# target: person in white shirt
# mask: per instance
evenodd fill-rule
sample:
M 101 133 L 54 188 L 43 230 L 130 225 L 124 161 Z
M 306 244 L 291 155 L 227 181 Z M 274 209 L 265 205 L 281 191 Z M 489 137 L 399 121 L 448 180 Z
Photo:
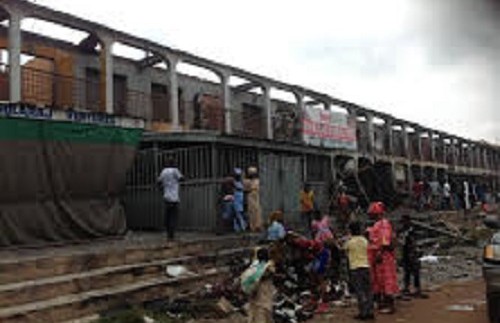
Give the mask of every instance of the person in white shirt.
M 179 170 L 175 165 L 173 158 L 169 158 L 164 169 L 161 172 L 158 178 L 158 181 L 163 190 L 163 196 L 165 203 L 165 214 L 164 223 L 168 239 L 174 239 L 175 231 L 177 224 L 178 211 L 180 202 L 179 191 L 179 182 L 183 180 L 183 176 Z

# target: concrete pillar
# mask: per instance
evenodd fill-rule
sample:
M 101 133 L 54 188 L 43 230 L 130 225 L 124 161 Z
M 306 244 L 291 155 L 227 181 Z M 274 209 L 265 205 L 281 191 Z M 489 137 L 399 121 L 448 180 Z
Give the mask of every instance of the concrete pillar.
M 436 147 L 434 137 L 434 133 L 431 131 L 429 131 L 428 134 L 429 138 L 430 156 L 430 160 L 434 162 L 435 160 L 436 162 Z
M 392 186 L 395 190 L 397 188 L 396 171 L 395 161 L 392 158 L 391 163 L 391 170 Z
M 264 85 L 262 89 L 263 90 L 264 106 L 266 118 L 266 131 L 267 139 L 273 140 L 273 134 L 274 136 L 273 129 L 273 114 L 270 95 L 270 89 L 271 89 L 269 85 Z
M 451 157 L 451 166 L 456 166 L 457 157 L 456 150 L 456 143 L 454 138 L 450 138 L 450 144 L 449 149 Z
M 449 150 L 447 145 L 445 141 L 445 138 L 440 135 L 440 140 L 442 147 L 443 153 L 442 160 L 443 164 L 447 164 L 447 157 L 449 153 Z
M 394 148 L 393 128 L 393 123 L 392 119 L 387 119 L 385 120 L 386 130 L 386 134 L 388 137 L 388 146 L 386 150 L 386 155 L 390 155 L 393 156 L 394 154 Z
M 485 169 L 489 169 L 488 157 L 488 153 L 486 148 L 484 148 L 483 151 L 484 168 Z
M 22 17 L 19 13 L 15 12 L 10 12 L 9 28 L 8 32 L 9 70 L 9 95 L 10 101 L 15 103 L 22 101 L 22 90 L 21 53 L 22 40 L 21 39 L 21 23 Z
M 483 169 L 484 167 L 483 149 L 480 145 L 477 150 L 479 166 L 479 168 Z
M 468 167 L 473 168 L 474 168 L 474 162 L 473 147 L 471 143 L 469 141 L 467 148 L 467 155 Z
M 416 158 L 420 161 L 424 160 L 423 155 L 422 138 L 422 132 L 419 130 L 421 129 L 415 129 L 415 133 L 417 138 L 417 154 Z
M 369 153 L 374 154 L 376 153 L 375 144 L 375 133 L 374 120 L 373 122 L 374 117 L 372 113 L 367 113 L 366 116 L 367 127 L 368 135 L 368 149 Z
M 113 82 L 113 57 L 112 52 L 113 42 L 112 38 L 106 35 L 100 35 L 99 37 L 101 44 L 101 53 L 100 55 L 101 71 L 100 75 L 101 79 L 101 85 L 100 89 L 101 99 L 101 109 L 110 114 L 114 113 Z
M 407 164 L 408 184 L 408 191 L 411 193 L 413 189 L 414 180 L 413 171 L 411 165 L 412 164 L 408 162 Z
M 299 119 L 301 124 L 300 125 L 300 129 L 302 129 L 303 123 L 302 125 L 303 120 L 305 105 L 304 100 L 304 96 L 302 93 L 294 92 L 297 102 L 297 108 L 299 111 Z M 300 135 L 300 137 L 303 142 L 303 131 L 300 132 L 302 132 Z
M 463 167 L 464 165 L 465 167 L 464 158 L 464 154 L 465 150 L 464 147 L 464 143 L 462 140 L 458 139 L 457 145 L 458 149 L 457 153 L 458 159 L 458 164 Z
M 167 71 L 168 75 L 170 92 L 169 99 L 169 105 L 171 120 L 172 130 L 179 130 L 179 100 L 177 67 L 177 65 L 179 62 L 178 58 L 174 57 L 168 57 L 168 69 Z
M 229 72 L 223 72 L 221 78 L 222 82 L 223 96 L 224 114 L 224 118 L 225 124 L 224 122 L 225 132 L 227 134 L 231 134 L 232 132 L 232 115 L 231 108 L 232 110 L 231 99 L 231 89 L 229 83 L 229 82 L 231 75 Z
M 411 155 L 409 147 L 409 137 L 406 126 L 403 124 L 402 126 L 401 124 L 402 129 L 402 133 L 404 145 L 403 149 L 404 151 L 405 158 L 411 158 Z

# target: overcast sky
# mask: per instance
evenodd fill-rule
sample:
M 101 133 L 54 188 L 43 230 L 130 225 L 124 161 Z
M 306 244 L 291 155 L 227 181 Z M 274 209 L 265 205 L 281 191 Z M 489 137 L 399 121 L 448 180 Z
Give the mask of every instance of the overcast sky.
M 192 0 L 172 1 L 36 0 L 35 2 L 78 15 L 139 36 L 152 39 L 163 44 L 284 81 L 312 88 L 349 101 L 466 137 L 500 143 L 500 110 L 496 103 L 500 101 L 500 24 L 500 11 L 494 0 L 349 0 L 275 1 L 267 0 L 239 1 L 221 0 Z

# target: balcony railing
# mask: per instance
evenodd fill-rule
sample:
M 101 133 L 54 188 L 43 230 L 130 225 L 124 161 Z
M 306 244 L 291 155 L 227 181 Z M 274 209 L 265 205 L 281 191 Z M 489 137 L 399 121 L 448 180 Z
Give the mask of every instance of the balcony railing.
M 78 109 L 90 111 L 105 111 L 102 92 L 105 88 L 98 78 L 80 78 L 44 69 L 24 65 L 21 71 L 21 88 L 22 102 L 57 109 Z M 172 119 L 170 108 L 170 96 L 166 87 L 149 93 L 128 88 L 126 82 L 115 82 L 113 97 L 114 101 L 114 115 L 136 117 L 168 124 Z M 186 129 L 195 129 L 215 131 L 221 133 L 225 133 L 225 120 L 226 116 L 222 100 L 217 95 L 200 94 L 191 99 L 179 99 L 179 123 Z M 244 104 L 230 111 L 232 133 L 243 137 L 254 138 L 267 138 L 267 119 L 262 106 Z M 375 126 L 375 146 L 370 148 L 367 122 L 361 121 L 357 123 L 358 152 L 371 153 L 374 148 L 377 154 L 406 157 L 402 131 L 392 130 L 393 152 L 389 148 L 390 137 L 384 127 Z M 284 109 L 277 109 L 272 118 L 273 138 L 278 141 L 301 142 L 302 136 L 302 121 L 300 112 L 288 107 Z M 467 153 L 455 155 L 449 143 L 445 149 L 436 143 L 435 148 L 435 162 L 453 164 L 455 158 L 458 166 L 473 166 L 485 168 L 484 160 L 475 155 L 471 158 Z M 0 101 L 9 101 L 9 65 L 0 64 Z M 421 153 L 423 161 L 432 161 L 430 141 L 425 136 L 421 141 Z M 417 137 L 410 136 L 410 155 L 415 160 L 420 160 Z

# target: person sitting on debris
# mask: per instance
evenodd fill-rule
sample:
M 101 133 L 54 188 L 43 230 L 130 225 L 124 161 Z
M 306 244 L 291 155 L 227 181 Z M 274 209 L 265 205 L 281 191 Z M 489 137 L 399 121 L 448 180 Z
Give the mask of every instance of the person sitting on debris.
M 412 296 L 423 298 L 427 298 L 427 295 L 423 294 L 421 290 L 420 277 L 420 258 L 422 257 L 422 253 L 417 246 L 415 236 L 415 230 L 411 222 L 411 218 L 408 214 L 404 214 L 401 219 L 402 227 L 399 236 L 403 246 L 402 251 L 402 264 L 404 272 L 404 284 L 403 295 Z M 412 294 L 410 291 L 410 281 L 413 276 L 413 286 L 416 291 Z
M 314 213 L 314 219 L 312 222 L 311 227 L 313 239 L 319 242 L 323 243 L 328 240 L 335 239 L 331 229 L 330 220 L 328 215 L 324 215 L 322 216 L 320 211 L 316 210 Z
M 385 205 L 381 202 L 374 202 L 369 205 L 368 214 L 377 220 L 369 232 L 370 236 L 369 243 L 369 252 L 372 254 L 370 267 L 373 272 L 372 276 L 374 280 L 372 283 L 373 294 L 378 295 L 378 306 L 380 313 L 387 314 L 393 314 L 395 311 L 394 301 L 395 295 L 399 294 L 399 289 L 397 281 L 397 270 L 392 225 L 389 220 L 385 218 Z
M 350 272 L 351 286 L 352 286 L 358 302 L 358 314 L 354 319 L 363 320 L 369 320 L 374 319 L 373 302 L 373 298 L 371 289 L 370 272 L 370 266 L 368 260 L 368 240 L 362 235 L 361 224 L 358 222 L 352 222 L 349 226 L 350 236 L 349 240 L 345 243 L 344 248 L 348 254 Z
M 270 259 L 268 250 L 265 248 L 259 248 L 256 253 L 256 258 L 245 272 L 244 271 L 240 278 L 241 288 L 245 294 L 249 295 L 248 320 L 249 323 L 269 323 L 273 322 L 273 301 L 276 290 L 273 284 L 272 277 L 274 270 L 274 264 Z
M 284 216 L 282 211 L 278 210 L 279 211 L 274 211 L 269 217 L 270 226 L 268 227 L 267 232 L 267 240 L 270 241 L 274 241 L 281 240 L 285 238 L 286 232 L 285 228 L 283 224 L 284 220 Z
M 310 308 L 314 308 L 319 313 L 325 312 L 328 308 L 328 304 L 326 301 L 326 276 L 328 267 L 330 263 L 330 253 L 332 238 L 324 243 L 313 239 L 307 239 L 303 237 L 298 237 L 296 238 L 292 238 L 291 244 L 302 252 L 302 259 L 305 264 L 305 272 L 309 278 L 312 297 L 310 301 L 306 306 Z

